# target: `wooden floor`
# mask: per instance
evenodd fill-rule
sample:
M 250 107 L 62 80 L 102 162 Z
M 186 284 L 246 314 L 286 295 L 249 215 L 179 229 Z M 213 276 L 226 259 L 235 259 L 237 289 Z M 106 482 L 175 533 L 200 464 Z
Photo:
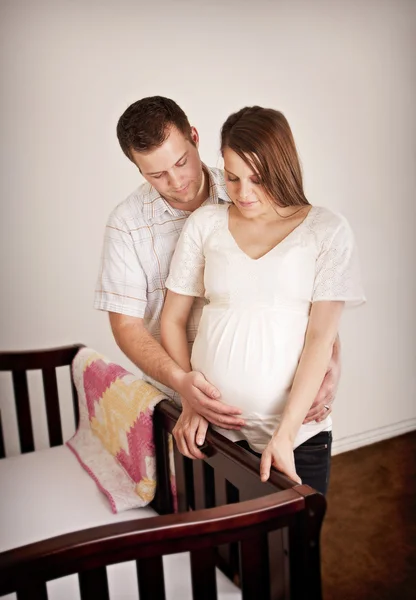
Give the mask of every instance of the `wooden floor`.
M 407 434 L 333 457 L 331 479 L 328 497 L 328 509 L 323 528 L 322 539 L 324 600 L 416 600 L 416 431 Z

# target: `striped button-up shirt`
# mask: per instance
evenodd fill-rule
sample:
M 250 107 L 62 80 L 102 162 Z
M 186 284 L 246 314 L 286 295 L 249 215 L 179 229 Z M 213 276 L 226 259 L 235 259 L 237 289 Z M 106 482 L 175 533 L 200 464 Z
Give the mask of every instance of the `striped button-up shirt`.
M 94 307 L 98 309 L 143 318 L 146 328 L 160 342 L 160 318 L 165 296 L 165 282 L 168 276 L 171 259 L 182 228 L 190 212 L 171 207 L 150 184 L 144 183 L 113 210 L 107 223 L 98 280 L 95 294 Z M 230 202 L 226 189 L 223 173 L 220 169 L 204 167 L 209 175 L 209 198 L 202 204 Z M 194 340 L 205 299 L 196 299 L 188 324 L 188 340 L 191 345 Z M 172 392 L 157 382 L 157 387 L 168 393 Z M 144 375 L 145 379 L 156 383 Z

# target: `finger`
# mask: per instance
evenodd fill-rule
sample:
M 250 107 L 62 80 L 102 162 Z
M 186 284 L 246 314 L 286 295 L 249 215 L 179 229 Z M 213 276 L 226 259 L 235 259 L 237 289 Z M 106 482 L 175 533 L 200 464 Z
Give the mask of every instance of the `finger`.
M 198 446 L 202 446 L 204 444 L 208 427 L 208 422 L 202 419 L 198 426 L 196 434 L 196 443 Z
M 332 410 L 331 406 L 329 406 L 329 409 L 325 409 L 316 417 L 316 421 L 319 422 L 323 421 L 325 419 L 331 414 Z
M 286 463 L 280 463 L 279 466 L 275 465 L 277 469 L 292 480 L 300 484 L 302 483 L 302 482 L 295 469 L 295 466 L 291 463 L 288 467 Z
M 194 386 L 195 388 L 195 397 L 198 401 L 201 407 L 205 409 L 221 415 L 237 415 L 242 413 L 241 409 L 237 407 L 226 404 L 217 399 L 208 398 L 200 389 Z
M 187 429 L 184 433 L 184 437 L 187 448 L 191 458 L 194 459 L 203 459 L 204 455 L 196 445 L 196 432 L 197 428 L 194 424 L 191 428 Z
M 178 449 L 181 454 L 189 458 L 192 458 L 187 446 L 185 439 L 182 432 L 177 432 L 176 434 L 173 432 L 176 444 Z
M 306 416 L 303 422 L 305 424 L 314 421 L 318 415 L 322 412 L 322 407 L 321 407 L 317 409 L 316 408 L 313 412 L 309 412 Z
M 312 418 L 309 418 L 305 419 L 304 423 L 308 423 L 312 421 L 319 422 L 326 418 L 332 411 L 331 405 L 327 404 L 322 408 L 316 412 Z M 325 407 L 328 406 L 328 408 Z
M 245 425 L 245 421 L 241 418 L 233 417 L 220 416 L 216 413 L 209 411 L 201 411 L 201 416 L 202 416 L 211 423 L 225 429 L 239 430 Z
M 203 375 L 199 373 L 195 378 L 193 383 L 195 387 L 205 394 L 208 398 L 219 399 L 221 395 L 218 389 L 207 381 Z
M 301 479 L 296 472 L 297 471 L 293 471 L 289 476 L 292 480 L 301 485 L 302 484 L 302 480 Z
M 303 423 L 307 423 L 317 419 L 317 417 L 322 414 L 323 411 L 327 411 L 326 406 L 330 407 L 331 403 L 330 397 L 328 396 L 327 396 L 318 403 L 315 408 L 311 408 L 308 412 L 303 422 Z
M 260 477 L 262 482 L 266 482 L 268 479 L 270 475 L 271 461 L 271 455 L 269 452 L 265 451 L 262 455 L 260 466 Z
M 330 373 L 331 372 L 327 372 L 322 382 L 311 408 L 315 408 L 324 402 L 331 392 Z

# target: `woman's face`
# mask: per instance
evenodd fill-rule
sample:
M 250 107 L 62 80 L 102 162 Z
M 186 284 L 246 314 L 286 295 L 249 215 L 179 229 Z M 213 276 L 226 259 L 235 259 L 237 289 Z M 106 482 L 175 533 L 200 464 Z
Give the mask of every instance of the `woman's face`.
M 246 164 L 239 155 L 226 146 L 223 153 L 225 177 L 226 185 L 228 193 L 234 204 L 244 217 L 249 218 L 255 218 L 275 211 L 272 203 L 261 183 L 258 175 L 255 170 Z

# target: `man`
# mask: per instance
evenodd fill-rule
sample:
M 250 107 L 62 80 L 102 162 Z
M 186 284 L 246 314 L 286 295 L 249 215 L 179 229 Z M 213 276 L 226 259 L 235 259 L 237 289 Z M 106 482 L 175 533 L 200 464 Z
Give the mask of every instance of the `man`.
M 111 328 L 117 344 L 126 355 L 142 372 L 145 379 L 177 400 L 181 398 L 183 411 L 173 433 L 181 453 L 191 458 L 203 458 L 198 446 L 203 444 L 209 422 L 228 429 L 238 429 L 244 424 L 239 408 L 222 404 L 219 391 L 198 372 L 186 373 L 169 357 L 160 344 L 160 317 L 165 295 L 165 285 L 173 252 L 181 230 L 190 213 L 204 204 L 229 202 L 222 171 L 204 166 L 198 152 L 199 135 L 180 107 L 172 100 L 157 96 L 140 100 L 131 105 L 120 118 L 117 127 L 117 136 L 123 152 L 138 168 L 146 182 L 113 210 L 107 223 L 100 271 L 94 304 L 95 308 L 109 312 Z M 339 347 L 338 341 L 334 347 L 332 361 L 319 393 L 304 422 L 320 420 L 329 414 L 340 374 Z M 188 342 L 193 344 L 203 304 L 200 299 L 195 301 L 188 328 Z

